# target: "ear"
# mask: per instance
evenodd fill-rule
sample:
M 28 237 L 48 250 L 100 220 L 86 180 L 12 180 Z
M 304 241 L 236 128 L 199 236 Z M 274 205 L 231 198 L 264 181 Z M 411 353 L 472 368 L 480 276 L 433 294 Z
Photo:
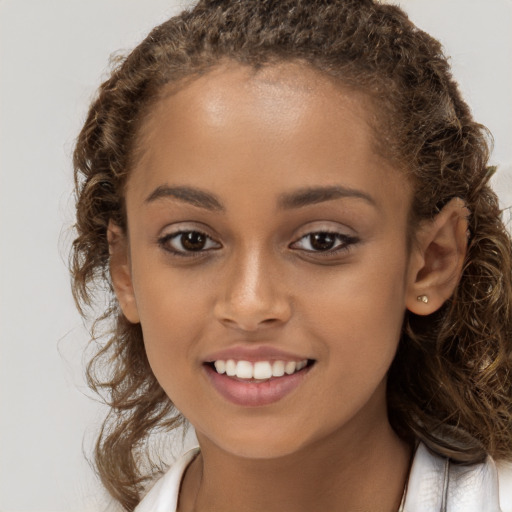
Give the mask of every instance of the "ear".
M 453 293 L 460 279 L 467 249 L 468 238 L 467 233 L 469 212 L 461 198 L 454 198 L 448 202 L 434 220 L 425 222 L 420 228 L 416 236 L 416 240 L 411 252 L 409 267 L 406 306 L 409 311 L 419 315 L 428 315 L 439 309 L 443 304 Z
M 110 264 L 110 272 L 114 290 L 123 313 L 130 323 L 136 323 L 140 322 L 132 281 L 128 242 L 127 237 L 122 228 L 110 220 L 107 231 L 107 238 L 109 246 Z

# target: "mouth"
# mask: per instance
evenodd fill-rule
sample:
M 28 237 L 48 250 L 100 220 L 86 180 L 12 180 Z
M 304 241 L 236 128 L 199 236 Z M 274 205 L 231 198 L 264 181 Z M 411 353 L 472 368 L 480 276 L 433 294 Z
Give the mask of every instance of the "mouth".
M 306 359 L 299 361 L 286 361 L 282 360 L 268 361 L 258 361 L 254 362 L 245 360 L 238 360 L 230 359 L 224 360 L 220 359 L 212 362 L 204 363 L 221 375 L 225 375 L 228 377 L 233 377 L 239 380 L 254 382 L 265 382 L 273 378 L 279 378 L 292 375 L 314 364 L 314 360 Z
M 311 359 L 304 359 L 295 361 L 287 360 L 263 360 L 255 361 L 228 359 L 219 359 L 203 363 L 205 372 L 214 388 L 223 398 L 236 405 L 253 407 L 269 405 L 279 401 L 299 387 L 306 379 L 316 361 Z

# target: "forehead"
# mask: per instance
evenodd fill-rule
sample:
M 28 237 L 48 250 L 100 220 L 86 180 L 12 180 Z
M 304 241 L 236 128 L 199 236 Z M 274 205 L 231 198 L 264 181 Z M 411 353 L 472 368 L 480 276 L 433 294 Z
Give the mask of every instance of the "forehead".
M 290 186 L 330 185 L 339 180 L 341 170 L 352 180 L 358 173 L 358 186 L 382 180 L 382 172 L 393 169 L 377 152 L 372 125 L 377 114 L 369 97 L 364 93 L 343 87 L 332 79 L 306 65 L 298 63 L 282 63 L 257 69 L 229 62 L 220 65 L 207 73 L 166 89 L 152 108 L 142 126 L 139 139 L 140 153 L 128 183 L 128 188 L 136 189 L 141 195 L 151 188 L 170 181 L 191 183 L 195 178 L 198 184 L 215 187 L 224 175 L 244 186 L 265 178 L 271 184 L 278 175 L 286 175 Z M 405 181 L 402 174 L 396 183 Z
M 277 131 L 282 138 L 285 127 L 289 132 L 297 134 L 307 121 L 310 133 L 326 131 L 344 117 L 343 123 L 350 117 L 357 122 L 359 130 L 358 137 L 373 143 L 374 135 L 371 125 L 375 124 L 376 114 L 373 102 L 367 94 L 341 85 L 332 78 L 303 63 L 287 62 L 265 66 L 257 69 L 230 61 L 225 61 L 205 74 L 188 78 L 164 87 L 158 100 L 153 104 L 142 125 L 139 135 L 141 154 L 151 146 L 164 124 L 174 124 L 179 131 L 183 131 L 200 118 L 200 124 L 206 128 L 219 129 L 235 118 L 240 135 L 245 129 L 254 128 L 258 125 L 274 140 Z

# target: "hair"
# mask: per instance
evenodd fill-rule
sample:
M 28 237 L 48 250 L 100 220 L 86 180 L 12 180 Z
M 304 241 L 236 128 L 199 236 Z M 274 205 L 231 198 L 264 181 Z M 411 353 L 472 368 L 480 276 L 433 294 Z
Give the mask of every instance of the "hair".
M 414 26 L 401 9 L 369 0 L 201 0 L 197 5 L 153 29 L 146 39 L 114 67 L 110 77 L 101 86 L 77 140 L 74 157 L 77 222 L 71 260 L 74 297 L 81 312 L 88 319 L 101 289 L 107 292 L 108 304 L 92 331 L 99 348 L 86 367 L 89 385 L 102 396 L 110 408 L 96 443 L 95 459 L 98 472 L 108 492 L 129 512 L 138 504 L 147 483 L 163 468 L 147 455 L 149 439 L 156 431 L 167 432 L 184 423 L 151 371 L 144 348 L 141 327 L 127 322 L 120 309 L 110 281 L 107 227 L 110 220 L 125 229 L 124 187 L 137 154 L 137 136 L 145 118 L 168 84 L 178 86 L 226 61 L 256 69 L 285 62 L 296 62 L 310 67 L 344 85 L 370 96 L 379 114 L 374 133 L 385 156 L 406 172 L 415 189 L 410 223 L 413 227 L 423 220 L 432 219 L 452 197 L 462 198 L 470 213 L 467 254 L 460 281 L 452 297 L 435 313 L 423 318 L 406 311 L 399 347 L 388 377 L 388 406 L 390 422 L 398 434 L 407 441 L 421 440 L 433 451 L 461 463 L 481 462 L 488 454 L 496 458 L 512 458 L 512 243 L 503 221 L 497 198 L 488 183 L 495 168 L 488 166 L 489 136 L 485 128 L 475 122 L 461 97 L 439 42 Z

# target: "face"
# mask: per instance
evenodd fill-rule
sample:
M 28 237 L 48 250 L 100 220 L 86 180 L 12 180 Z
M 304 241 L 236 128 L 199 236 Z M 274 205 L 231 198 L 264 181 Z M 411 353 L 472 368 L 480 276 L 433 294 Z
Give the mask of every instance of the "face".
M 366 97 L 342 89 L 311 69 L 288 63 L 254 72 L 235 64 L 218 68 L 159 101 L 146 120 L 141 133 L 142 153 L 128 180 L 126 194 L 128 229 L 125 274 L 116 287 L 122 309 L 131 322 L 141 322 L 147 354 L 155 376 L 176 406 L 195 427 L 199 438 L 235 455 L 258 458 L 283 456 L 303 449 L 323 439 L 339 436 L 353 439 L 387 424 L 385 390 L 386 374 L 397 348 L 405 308 L 408 279 L 407 219 L 412 193 L 404 177 L 376 154 L 369 124 L 372 109 Z

